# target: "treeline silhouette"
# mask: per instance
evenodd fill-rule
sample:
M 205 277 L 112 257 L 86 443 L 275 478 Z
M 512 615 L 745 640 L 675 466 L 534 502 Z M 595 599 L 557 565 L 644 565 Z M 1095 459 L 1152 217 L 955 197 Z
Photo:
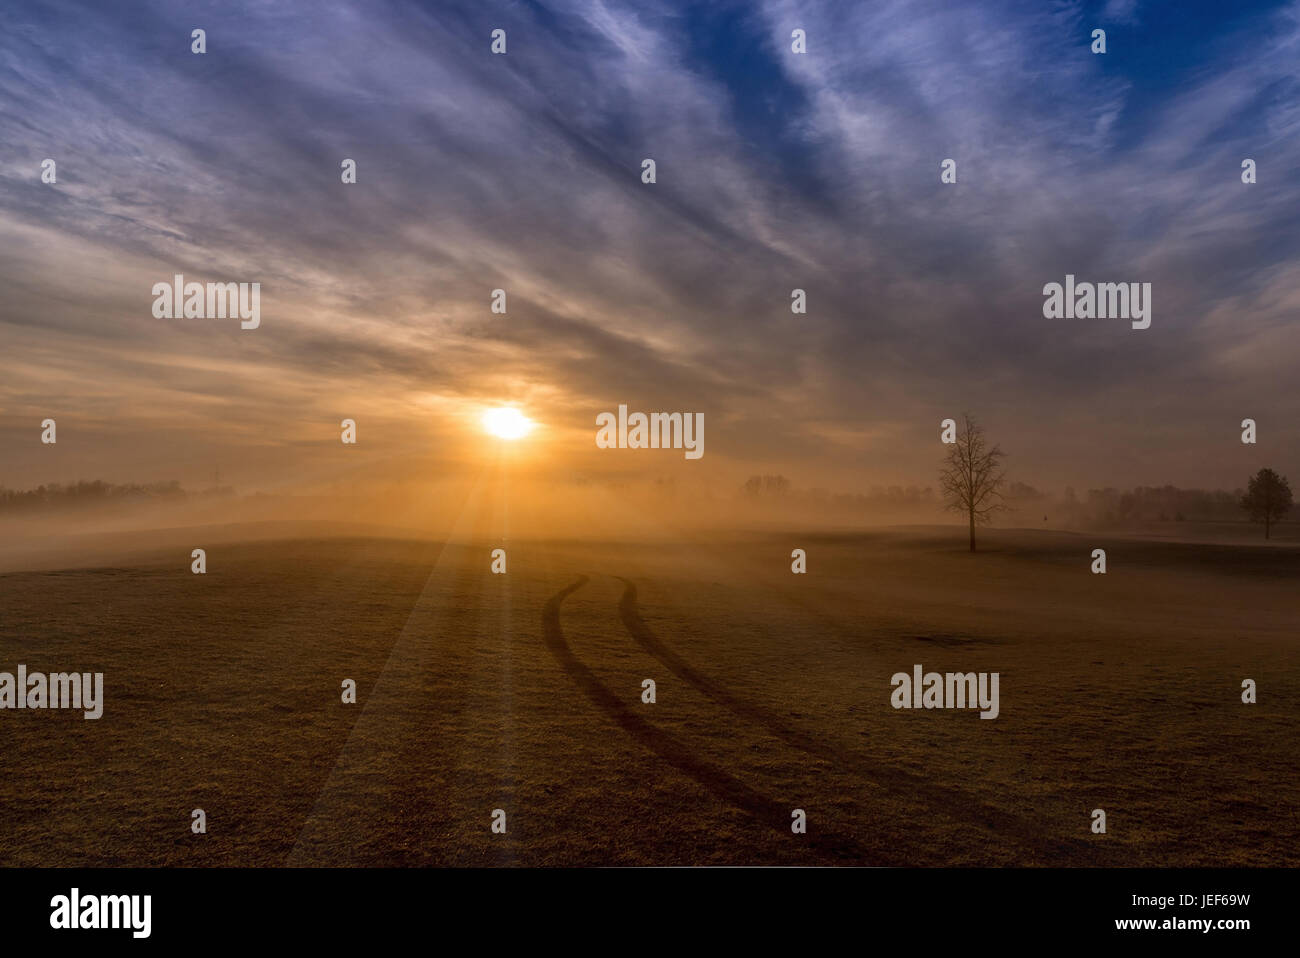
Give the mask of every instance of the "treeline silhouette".
M 1169 484 L 1161 487 L 1141 486 L 1127 490 L 1110 487 L 1086 490 L 1081 496 L 1070 486 L 1060 495 L 1053 495 L 1021 481 L 1007 484 L 1004 496 L 1009 512 L 1001 524 L 1040 524 L 1046 519 L 1053 526 L 1086 527 L 1155 522 L 1245 521 L 1241 504 L 1243 490 L 1182 489 Z M 832 510 L 873 512 L 932 508 L 937 511 L 943 503 L 933 486 L 876 486 L 864 493 L 841 493 L 819 488 L 798 488 L 784 475 L 754 475 L 741 486 L 741 496 L 756 503 L 782 504 Z
M 68 484 L 54 483 L 27 490 L 16 490 L 0 487 L 0 512 L 19 512 L 74 508 L 99 505 L 140 504 L 162 502 L 177 502 L 192 498 L 195 494 L 187 491 L 175 480 L 142 484 L 117 484 L 100 480 L 83 481 Z M 233 494 L 229 486 L 216 489 L 205 490 L 197 495 Z
M 933 487 L 906 486 L 875 486 L 867 493 L 855 493 L 835 492 L 824 488 L 798 489 L 783 475 L 753 475 L 741 486 L 741 493 L 745 498 L 759 500 L 785 500 L 795 503 L 818 504 L 841 508 L 919 507 L 938 506 L 940 501 Z
M 1084 498 L 1076 498 L 1073 489 L 1067 487 L 1063 499 L 1055 506 L 1064 513 L 1064 520 L 1090 524 L 1120 524 L 1132 522 L 1173 521 L 1243 521 L 1241 499 L 1244 491 L 1185 489 L 1167 485 L 1160 487 L 1140 487 L 1127 491 L 1110 488 L 1088 490 Z

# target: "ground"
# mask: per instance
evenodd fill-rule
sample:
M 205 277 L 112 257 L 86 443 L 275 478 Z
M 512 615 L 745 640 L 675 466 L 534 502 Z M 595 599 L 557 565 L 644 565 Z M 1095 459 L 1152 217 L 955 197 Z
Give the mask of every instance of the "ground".
M 188 546 L 148 546 L 91 568 L 23 569 L 0 574 L 0 670 L 103 671 L 106 705 L 99 722 L 72 712 L 0 712 L 0 855 L 5 865 L 644 865 L 649 864 L 1300 865 L 1300 779 L 1295 547 L 1142 540 L 1038 531 L 990 531 L 972 556 L 959 529 L 936 527 L 854 533 L 711 535 L 674 543 L 476 539 L 474 527 L 455 542 L 369 537 L 211 539 L 206 575 L 191 575 Z M 892 709 L 890 676 L 920 663 L 928 671 L 998 671 L 1002 712 L 991 722 L 970 711 Z M 1107 549 L 1108 574 L 1090 574 L 1092 548 Z M 790 573 L 791 549 L 807 550 L 808 574 Z M 507 574 L 490 573 L 490 551 L 507 549 Z M 1244 678 L 1258 682 L 1258 705 L 1241 703 Z M 791 834 L 791 811 L 806 810 L 808 834 Z M 190 833 L 193 808 L 205 809 L 208 834 Z M 357 682 L 358 704 L 340 702 L 344 678 Z M 1094 808 L 1107 811 L 1107 834 L 1091 834 Z M 643 679 L 657 682 L 657 702 L 642 703 Z M 489 829 L 496 808 L 506 811 L 506 834 Z

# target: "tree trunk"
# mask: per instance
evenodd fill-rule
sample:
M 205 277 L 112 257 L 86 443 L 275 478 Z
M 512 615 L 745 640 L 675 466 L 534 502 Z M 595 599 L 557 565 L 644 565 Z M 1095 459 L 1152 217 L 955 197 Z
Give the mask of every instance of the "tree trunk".
M 1265 521 L 1265 526 L 1266 540 L 1270 539 L 1270 525 L 1269 518 L 1266 514 Z
M 972 510 L 969 516 L 969 549 L 972 553 L 976 551 L 975 538 L 975 518 Z

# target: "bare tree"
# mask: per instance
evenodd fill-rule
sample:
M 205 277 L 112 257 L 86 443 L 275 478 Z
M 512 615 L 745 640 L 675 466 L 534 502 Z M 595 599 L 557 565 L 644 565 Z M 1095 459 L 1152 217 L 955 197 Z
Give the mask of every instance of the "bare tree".
M 1292 508 L 1293 502 L 1292 492 L 1287 479 L 1268 468 L 1264 468 L 1248 480 L 1248 490 L 1241 500 L 1241 505 L 1253 522 L 1263 522 L 1265 527 L 1265 536 L 1268 540 L 1271 524 L 1285 518 Z
M 940 476 L 940 482 L 947 509 L 968 515 L 970 551 L 975 552 L 975 525 L 987 523 L 996 512 L 1005 508 L 1001 491 L 1006 475 L 1001 469 L 1001 461 L 1006 455 L 995 445 L 990 448 L 982 427 L 967 413 L 964 417 L 964 427 L 950 446 Z

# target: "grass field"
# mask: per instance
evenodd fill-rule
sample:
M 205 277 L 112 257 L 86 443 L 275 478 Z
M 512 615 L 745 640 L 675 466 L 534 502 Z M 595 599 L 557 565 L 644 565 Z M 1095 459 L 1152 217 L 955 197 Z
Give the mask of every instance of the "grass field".
M 99 722 L 58 711 L 0 713 L 0 857 L 5 865 L 590 865 L 617 864 L 1300 865 L 1300 665 L 1295 656 L 1300 548 L 1103 538 L 1054 532 L 990 531 L 972 557 L 959 530 L 936 527 L 849 534 L 715 536 L 677 543 L 479 540 L 472 525 L 454 542 L 355 537 L 220 541 L 209 547 L 207 575 L 189 573 L 189 548 L 132 548 L 94 568 L 24 569 L 0 574 L 0 669 L 104 671 L 105 711 Z M 919 663 L 927 670 L 1000 672 L 1001 715 L 983 722 L 974 711 L 893 710 L 889 676 Z M 1089 574 L 1090 550 L 1107 549 L 1109 574 Z M 489 550 L 505 545 L 508 574 L 491 575 Z M 808 575 L 790 574 L 790 550 L 808 551 Z M 1258 681 L 1259 704 L 1241 704 L 1241 679 Z M 359 704 L 340 703 L 342 679 L 357 680 Z M 206 810 L 208 834 L 190 834 L 191 809 Z M 793 808 L 807 810 L 808 834 L 790 833 Z M 1090 833 L 1092 809 L 1107 811 L 1108 834 Z M 657 682 L 657 703 L 641 703 L 642 679 Z M 495 808 L 507 812 L 506 834 L 488 828 Z

